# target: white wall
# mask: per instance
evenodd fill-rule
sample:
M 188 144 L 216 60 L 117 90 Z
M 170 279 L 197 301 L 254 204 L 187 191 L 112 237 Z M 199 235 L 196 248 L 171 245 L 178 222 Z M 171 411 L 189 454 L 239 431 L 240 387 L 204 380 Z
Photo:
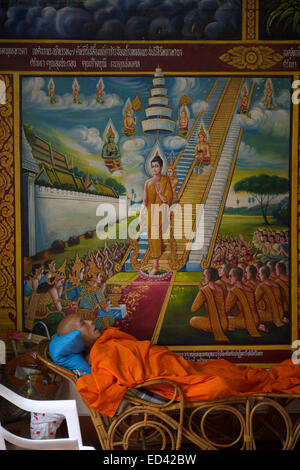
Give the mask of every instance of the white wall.
M 39 252 L 49 248 L 53 242 L 58 239 L 65 241 L 72 235 L 81 235 L 88 231 L 96 229 L 96 226 L 100 219 L 96 214 L 96 210 L 100 204 L 111 204 L 114 206 L 118 220 L 123 218 L 127 212 L 127 198 L 115 198 L 90 194 L 44 187 L 36 185 L 35 190 L 35 227 L 29 227 L 29 231 L 35 230 L 36 244 L 36 248 L 35 252 Z

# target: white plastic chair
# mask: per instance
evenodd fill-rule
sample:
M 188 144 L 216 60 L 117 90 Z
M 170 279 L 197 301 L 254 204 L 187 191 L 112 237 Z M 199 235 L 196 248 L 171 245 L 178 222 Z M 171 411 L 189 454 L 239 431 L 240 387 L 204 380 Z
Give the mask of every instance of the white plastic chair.
M 0 423 L 0 450 L 6 450 L 5 440 L 16 446 L 26 449 L 45 450 L 95 450 L 94 447 L 83 446 L 79 421 L 75 400 L 33 400 L 22 397 L 0 383 L 0 396 L 12 403 L 19 408 L 30 412 L 43 413 L 56 413 L 64 415 L 66 419 L 69 438 L 36 440 L 19 437 L 6 430 Z

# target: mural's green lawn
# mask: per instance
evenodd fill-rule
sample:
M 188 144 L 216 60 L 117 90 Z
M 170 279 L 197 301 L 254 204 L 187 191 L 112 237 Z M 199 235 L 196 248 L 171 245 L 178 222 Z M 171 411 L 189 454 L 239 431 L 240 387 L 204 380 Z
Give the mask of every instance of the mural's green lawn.
M 273 221 L 272 217 L 269 218 L 271 225 L 264 224 L 263 218 L 259 216 L 249 216 L 237 214 L 224 214 L 221 222 L 218 235 L 221 236 L 238 238 L 241 233 L 247 242 L 251 242 L 253 234 L 258 228 L 268 230 L 275 231 L 286 230 L 288 227 L 272 223 Z

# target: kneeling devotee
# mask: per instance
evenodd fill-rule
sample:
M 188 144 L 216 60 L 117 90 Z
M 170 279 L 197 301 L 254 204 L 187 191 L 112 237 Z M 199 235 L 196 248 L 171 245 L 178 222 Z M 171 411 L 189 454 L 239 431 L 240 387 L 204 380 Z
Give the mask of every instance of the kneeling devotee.
M 74 314 L 64 318 L 59 325 L 57 334 L 50 341 L 49 352 L 53 359 L 53 348 L 50 343 L 59 339 L 61 335 L 67 335 L 75 331 L 81 336 L 83 348 L 82 353 L 91 364 L 91 372 L 78 378 L 76 385 L 78 391 L 88 406 L 97 411 L 110 417 L 114 416 L 127 389 L 151 380 L 166 379 L 174 382 L 180 386 L 185 401 L 214 400 L 221 397 L 249 395 L 255 393 L 300 393 L 300 368 L 289 359 L 267 370 L 257 367 L 236 365 L 227 360 L 219 359 L 202 362 L 189 361 L 169 350 L 168 347 L 155 345 L 147 340 L 138 340 L 134 337 L 114 327 L 107 327 L 99 331 L 91 320 L 82 320 L 79 315 Z M 160 382 L 145 388 L 152 392 L 169 399 L 173 398 L 174 390 L 170 383 Z

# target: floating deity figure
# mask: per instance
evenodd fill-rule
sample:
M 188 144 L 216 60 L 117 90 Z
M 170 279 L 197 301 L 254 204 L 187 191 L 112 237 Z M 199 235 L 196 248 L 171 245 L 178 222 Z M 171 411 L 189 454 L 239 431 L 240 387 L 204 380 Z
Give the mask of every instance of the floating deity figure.
M 79 85 L 76 79 L 74 79 L 73 84 L 73 99 L 74 103 L 79 104 L 81 104 L 81 102 L 79 98 Z
M 180 103 L 181 107 L 179 111 L 178 119 L 177 124 L 179 129 L 178 134 L 179 135 L 184 137 L 187 134 L 189 126 L 189 116 L 188 107 L 192 102 L 190 98 L 186 95 L 182 95 L 180 99 Z
M 96 94 L 97 102 L 99 103 L 103 103 L 104 101 L 103 94 L 104 96 L 104 91 L 103 80 L 101 79 L 98 81 Z
M 151 168 L 153 177 L 145 182 L 143 203 L 141 209 L 139 220 L 141 227 L 143 222 L 143 215 L 146 210 L 148 217 L 147 221 L 150 256 L 153 260 L 153 266 L 149 271 L 149 275 L 152 276 L 156 275 L 159 269 L 159 259 L 163 253 L 163 228 L 167 221 L 165 220 L 166 214 L 161 210 L 160 206 L 164 204 L 170 206 L 173 199 L 173 195 L 171 183 L 169 177 L 162 175 L 163 159 L 157 154 L 151 161 Z
M 129 102 L 129 100 L 125 110 L 123 122 L 124 132 L 128 137 L 131 137 L 135 135 L 136 117 L 134 114 Z
M 262 103 L 264 104 L 266 108 L 271 109 L 275 109 L 279 106 L 278 105 L 274 103 L 273 89 L 272 84 L 270 79 L 268 79 L 266 83 L 265 90 L 265 94 L 263 100 L 262 98 Z
M 49 82 L 48 89 L 48 94 L 51 104 L 57 103 L 56 102 L 56 100 L 54 92 L 54 83 L 52 79 L 52 77 Z
M 189 121 L 188 112 L 186 106 L 182 106 L 179 112 L 177 124 L 178 124 L 179 132 L 178 130 L 178 135 L 183 136 L 184 136 L 187 134 L 189 126 Z
M 195 150 L 194 154 L 196 163 L 195 165 L 194 172 L 197 174 L 201 174 L 202 170 L 201 169 L 202 165 L 210 165 L 211 158 L 210 147 L 208 142 L 207 141 L 207 135 L 204 129 L 203 125 L 202 124 L 199 132 L 198 135 L 198 142 L 195 148 Z
M 244 86 L 242 94 L 240 98 L 240 103 L 239 110 L 238 112 L 245 115 L 250 118 L 251 118 L 251 113 L 250 115 L 248 111 L 249 109 L 249 100 L 247 88 L 248 87 Z
M 104 160 L 106 165 L 112 173 L 113 172 L 122 169 L 120 162 L 120 151 L 118 146 L 115 140 L 116 136 L 111 126 L 110 126 L 107 133 L 105 137 L 105 143 L 102 150 L 102 157 Z

